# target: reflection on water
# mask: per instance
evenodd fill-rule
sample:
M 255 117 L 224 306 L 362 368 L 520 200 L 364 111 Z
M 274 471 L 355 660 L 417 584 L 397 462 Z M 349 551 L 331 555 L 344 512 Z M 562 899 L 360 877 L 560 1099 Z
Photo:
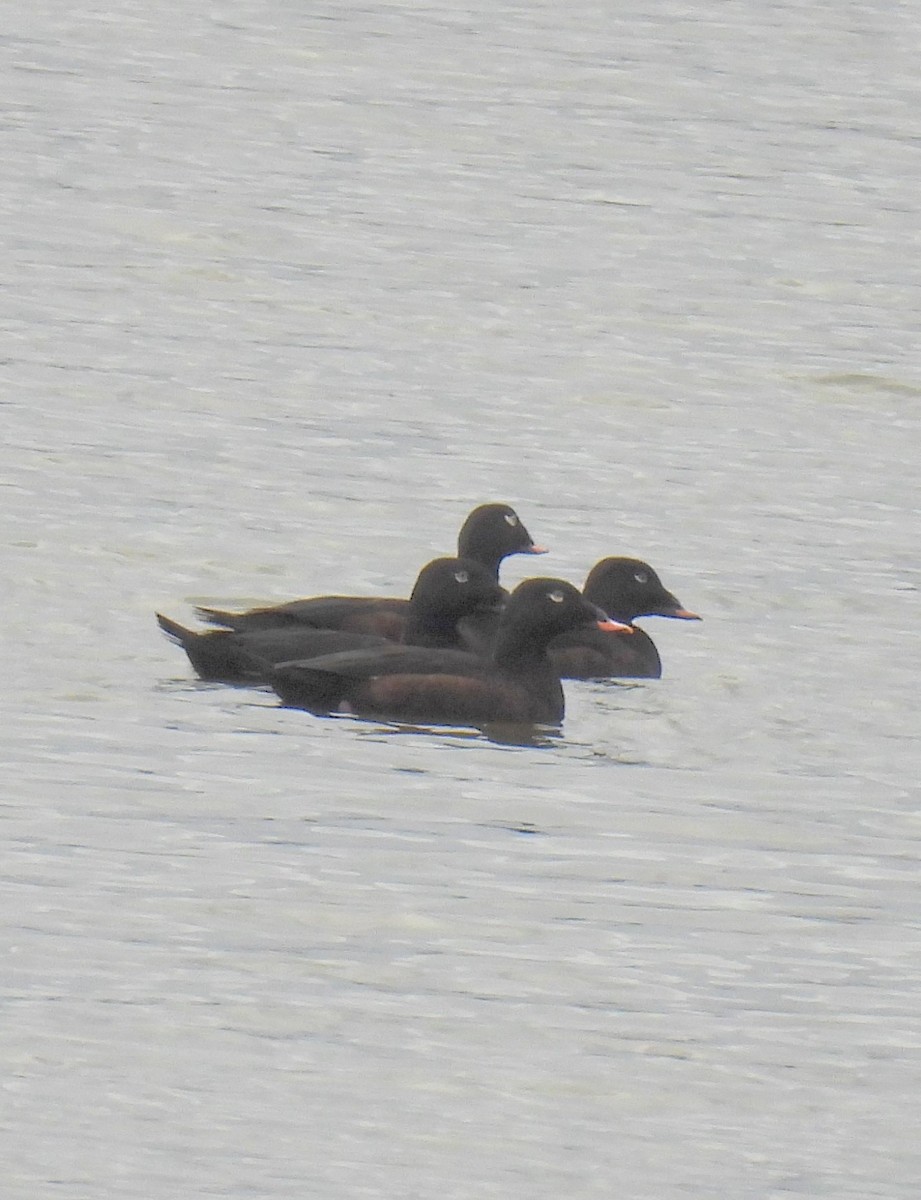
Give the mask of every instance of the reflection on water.
M 375 734 L 414 734 L 426 736 L 446 736 L 450 742 L 458 739 L 475 740 L 485 739 L 495 744 L 536 748 L 551 747 L 562 735 L 560 730 L 554 727 L 508 722 L 496 722 L 484 726 L 480 729 L 473 729 L 396 724 L 375 727 Z
M 398 722 L 384 722 L 371 718 L 365 719 L 348 714 L 326 714 L 322 716 L 304 714 L 304 720 L 324 722 L 328 721 L 345 722 L 354 726 L 356 736 L 371 738 L 378 741 L 398 736 L 411 735 L 436 739 L 447 747 L 459 741 L 480 741 L 484 739 L 495 744 L 536 748 L 551 747 L 563 736 L 557 727 L 507 722 L 491 723 L 479 729 L 441 725 L 417 725 Z M 292 711 L 299 711 L 296 706 L 292 706 Z

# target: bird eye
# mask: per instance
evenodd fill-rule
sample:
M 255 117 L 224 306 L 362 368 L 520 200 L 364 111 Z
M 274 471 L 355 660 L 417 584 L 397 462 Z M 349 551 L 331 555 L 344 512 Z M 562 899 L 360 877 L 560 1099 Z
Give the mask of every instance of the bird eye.
M 564 600 L 564 595 L 562 591 L 557 589 L 548 593 L 548 596 L 551 601 L 555 603 L 562 603 Z
M 460 584 L 466 584 L 469 580 L 469 573 L 464 570 L 460 570 L 454 573 L 455 580 Z
M 519 525 L 519 520 L 516 514 L 512 513 L 508 513 L 503 516 L 505 520 L 508 525 L 513 527 Z
M 634 580 L 640 584 L 646 584 L 648 581 L 648 577 L 647 572 L 639 571 L 634 574 Z

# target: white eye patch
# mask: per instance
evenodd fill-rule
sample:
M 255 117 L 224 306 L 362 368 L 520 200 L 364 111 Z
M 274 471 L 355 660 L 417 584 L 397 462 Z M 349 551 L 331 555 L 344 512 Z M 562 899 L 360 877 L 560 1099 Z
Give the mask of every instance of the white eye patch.
M 648 576 L 645 572 L 639 571 L 634 574 L 635 581 L 641 584 L 646 584 L 648 581 Z
M 504 519 L 508 525 L 514 527 L 519 524 L 519 520 L 517 516 L 513 513 L 509 513 L 504 515 Z
M 459 570 L 453 574 L 455 579 L 459 584 L 466 584 L 469 580 L 469 573 L 464 570 Z
M 563 592 L 557 589 L 546 594 L 550 600 L 555 603 L 562 603 L 564 600 L 564 596 Z

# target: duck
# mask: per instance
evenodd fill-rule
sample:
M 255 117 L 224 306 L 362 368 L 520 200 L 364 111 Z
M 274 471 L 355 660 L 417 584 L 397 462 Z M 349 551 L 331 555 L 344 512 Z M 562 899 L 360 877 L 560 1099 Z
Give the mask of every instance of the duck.
M 657 647 L 646 632 L 633 624 L 636 618 L 654 616 L 700 622 L 700 616 L 684 607 L 674 594 L 667 590 L 655 570 L 646 562 L 632 557 L 608 557 L 597 562 L 587 576 L 582 592 L 584 597 L 600 607 L 614 620 L 632 628 L 631 636 L 591 629 L 571 630 L 557 637 L 550 646 L 550 655 L 562 678 L 570 679 L 617 678 L 661 678 L 662 666 Z M 471 621 L 483 619 L 476 614 L 470 614 Z
M 553 638 L 584 627 L 632 635 L 628 627 L 612 619 L 568 582 L 553 578 L 535 578 L 524 581 L 512 592 L 499 619 L 495 640 L 487 657 L 459 649 L 399 646 L 394 643 L 275 665 L 268 680 L 286 706 L 305 709 L 317 715 L 349 714 L 364 718 L 413 724 L 485 727 L 498 724 L 531 725 L 561 725 L 566 710 L 560 676 L 547 653 Z
M 636 618 L 655 615 L 685 620 L 702 620 L 699 615 L 685 608 L 673 593 L 665 588 L 655 570 L 646 562 L 632 557 L 608 557 L 595 564 L 585 580 L 582 595 L 623 626 L 629 626 L 632 635 L 626 638 L 621 632 L 603 631 L 589 626 L 568 631 L 551 641 L 548 653 L 563 679 L 632 678 L 660 678 L 662 673 L 661 659 L 654 643 L 645 631 L 634 625 Z M 458 624 L 458 633 L 464 648 L 482 655 L 488 654 L 498 626 L 499 617 L 496 612 L 478 612 L 466 615 Z
M 379 635 L 402 642 L 409 601 L 403 598 L 334 595 L 313 597 L 236 613 L 208 607 L 197 608 L 198 615 L 207 622 L 240 631 L 295 625 Z M 485 568 L 497 583 L 500 561 L 512 554 L 546 554 L 545 548 L 535 543 L 515 511 L 505 503 L 489 503 L 476 507 L 464 521 L 458 536 L 458 557 L 475 561 Z
M 199 677 L 209 681 L 238 684 L 265 684 L 269 670 L 275 663 L 352 650 L 370 650 L 393 643 L 381 635 L 292 624 L 238 631 L 227 629 L 199 632 L 184 627 L 174 620 L 159 613 L 155 616 L 162 631 L 184 650 Z M 402 634 L 403 644 L 432 648 L 460 647 L 457 622 L 466 615 L 475 616 L 482 612 L 499 611 L 505 594 L 488 569 L 472 559 L 444 557 L 429 562 L 420 572 L 409 599 Z

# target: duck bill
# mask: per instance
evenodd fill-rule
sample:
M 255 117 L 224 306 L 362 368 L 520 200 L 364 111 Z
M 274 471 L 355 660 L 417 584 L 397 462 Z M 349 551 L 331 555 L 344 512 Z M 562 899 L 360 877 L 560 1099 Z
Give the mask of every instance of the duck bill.
M 597 628 L 605 632 L 618 633 L 626 633 L 631 634 L 635 631 L 634 627 L 628 624 L 623 624 L 606 617 L 604 620 L 600 619 L 595 622 Z
M 662 614 L 671 618 L 686 620 L 694 620 L 698 621 L 703 620 L 701 616 L 691 611 L 681 607 L 677 607 Z
M 540 555 L 548 553 L 548 548 L 532 543 L 522 552 L 533 555 Z

